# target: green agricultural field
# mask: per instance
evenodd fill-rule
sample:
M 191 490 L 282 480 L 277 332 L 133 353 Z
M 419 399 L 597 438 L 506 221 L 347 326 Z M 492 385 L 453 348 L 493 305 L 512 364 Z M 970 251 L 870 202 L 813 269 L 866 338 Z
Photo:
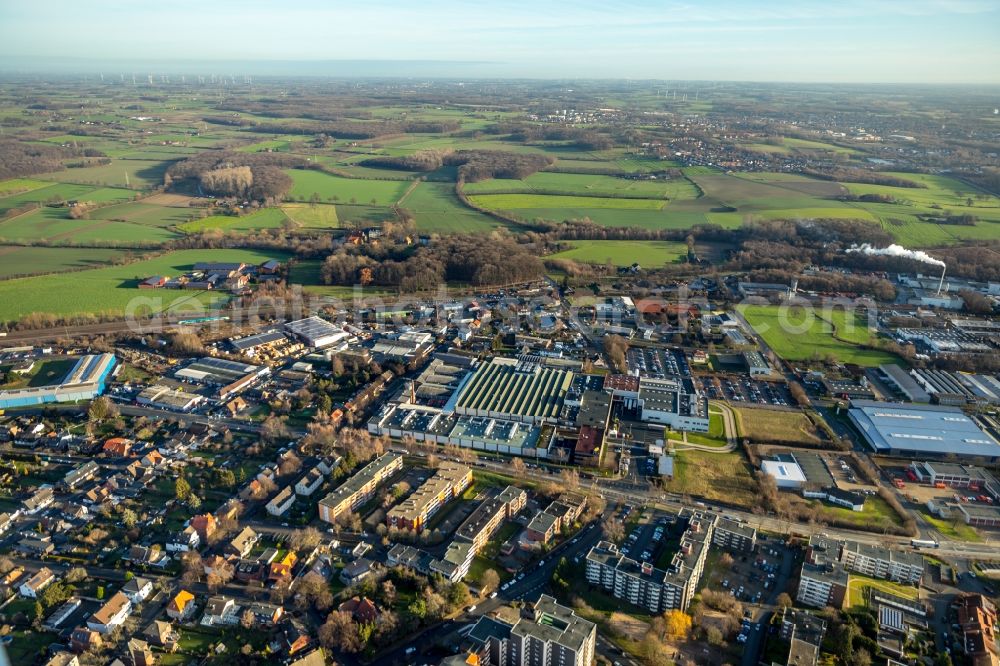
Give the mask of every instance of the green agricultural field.
M 20 178 L 16 179 L 11 179 L 0 182 L 0 197 L 5 197 L 20 193 L 33 191 L 51 185 L 51 182 L 31 179 Z
M 162 160 L 124 160 L 116 159 L 110 164 L 67 169 L 40 175 L 39 177 L 50 181 L 117 187 L 126 187 L 126 180 L 129 187 L 139 190 L 162 185 L 164 175 L 171 162 Z
M 187 271 L 196 263 L 205 261 L 261 263 L 269 259 L 285 260 L 287 255 L 280 252 L 265 252 L 243 249 L 199 249 L 175 251 L 129 264 L 68 273 L 13 279 L 0 282 L 0 320 L 15 320 L 33 312 L 43 312 L 59 315 L 68 315 L 105 312 L 120 313 L 134 309 L 138 313 L 154 311 L 202 312 L 206 303 L 228 297 L 223 293 L 167 290 L 140 290 L 137 286 L 139 281 L 153 275 L 175 276 Z
M 89 217 L 93 220 L 107 220 L 132 223 L 134 224 L 155 227 L 170 227 L 180 225 L 191 220 L 193 216 L 197 214 L 198 209 L 194 209 L 182 207 L 157 205 L 141 202 L 129 202 L 100 208 L 90 212 Z
M 99 219 L 70 219 L 66 208 L 42 207 L 0 223 L 0 239 L 4 239 L 22 242 L 45 240 L 56 243 L 69 243 L 93 240 L 115 241 L 128 243 L 135 242 L 157 243 L 177 237 L 170 230 L 153 226 L 116 222 Z
M 450 183 L 422 182 L 403 198 L 399 205 L 414 215 L 418 230 L 426 232 L 455 233 L 467 233 L 488 231 L 504 225 L 498 220 L 465 206 L 454 191 L 454 185 Z
M 325 204 L 316 204 L 291 203 L 282 205 L 281 209 L 288 218 L 300 227 L 309 228 L 331 229 L 340 227 L 336 206 Z
M 569 259 L 583 263 L 604 264 L 609 262 L 616 266 L 629 266 L 636 262 L 645 267 L 657 267 L 670 263 L 674 263 L 687 256 L 687 245 L 681 242 L 661 241 L 595 241 L 575 241 L 567 243 L 572 248 L 553 254 L 549 258 L 555 259 Z
M 294 184 L 289 196 L 294 200 L 307 201 L 316 193 L 321 201 L 343 203 L 371 204 L 373 199 L 376 206 L 392 206 L 404 195 L 410 183 L 398 181 L 384 181 L 344 178 L 313 170 L 294 169 L 285 171 L 293 178 Z
M 6 214 L 9 210 L 24 206 L 71 200 L 89 200 L 85 195 L 98 189 L 91 186 L 59 183 L 55 183 L 50 185 L 14 195 L 0 198 L 0 215 Z
M 661 210 L 666 202 L 662 200 L 652 199 L 633 199 L 557 195 L 521 194 L 470 195 L 470 200 L 477 205 L 490 210 L 548 209 L 579 208 L 654 211 Z
M 0 248 L 0 279 L 8 279 L 13 277 L 51 273 L 87 268 L 103 267 L 122 257 L 126 256 L 127 252 L 123 250 L 100 248 L 63 248 L 41 247 L 4 246 Z
M 898 357 L 879 350 L 862 348 L 848 341 L 837 339 L 834 326 L 820 317 L 825 313 L 817 313 L 798 307 L 743 305 L 739 310 L 755 330 L 760 335 L 776 354 L 789 361 L 821 360 L 831 356 L 843 363 L 853 363 L 864 366 L 899 363 Z M 858 340 L 857 328 L 864 328 L 864 322 L 856 319 L 854 332 L 848 338 Z
M 321 273 L 322 260 L 298 260 L 292 265 L 289 276 L 289 283 L 301 285 L 304 292 L 309 294 L 340 299 L 349 299 L 355 296 L 373 296 L 389 292 L 377 287 L 367 287 L 356 291 L 353 286 L 329 285 L 322 284 Z
M 495 192 L 516 192 L 540 194 L 573 194 L 599 197 L 619 195 L 627 197 L 657 199 L 693 199 L 699 196 L 697 188 L 686 179 L 652 181 L 648 180 L 635 180 L 603 175 L 591 175 L 571 173 L 538 172 L 522 180 L 493 179 L 465 185 L 466 194 L 479 194 Z
M 951 244 L 959 241 L 993 240 L 1000 238 L 1000 199 L 953 178 L 925 174 L 891 173 L 890 175 L 922 184 L 923 188 L 911 188 L 855 183 L 844 183 L 844 187 L 852 194 L 859 196 L 870 194 L 892 197 L 894 203 L 854 202 L 854 207 L 868 212 L 881 222 L 883 228 L 904 245 L 922 247 Z M 979 219 L 975 226 L 941 224 L 933 220 L 950 215 L 972 215 Z
M 211 229 L 240 232 L 245 231 L 252 231 L 260 229 L 281 227 L 285 223 L 286 217 L 280 208 L 267 208 L 242 216 L 215 215 L 177 225 L 178 229 L 186 233 L 195 233 Z

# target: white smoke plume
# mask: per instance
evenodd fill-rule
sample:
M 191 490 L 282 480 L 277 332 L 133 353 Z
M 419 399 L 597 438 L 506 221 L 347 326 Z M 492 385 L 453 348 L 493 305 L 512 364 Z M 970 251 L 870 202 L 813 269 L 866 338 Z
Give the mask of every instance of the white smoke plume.
M 909 250 L 897 244 L 892 244 L 884 248 L 876 248 L 867 243 L 859 246 L 854 246 L 845 251 L 850 253 L 855 252 L 859 252 L 868 255 L 876 255 L 909 258 L 924 263 L 944 267 L 946 266 L 945 262 L 939 259 L 933 257 L 922 251 Z

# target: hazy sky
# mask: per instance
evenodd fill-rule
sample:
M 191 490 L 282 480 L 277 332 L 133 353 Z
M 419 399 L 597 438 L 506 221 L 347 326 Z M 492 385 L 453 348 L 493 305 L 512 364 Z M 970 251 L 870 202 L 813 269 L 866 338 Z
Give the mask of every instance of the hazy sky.
M 466 62 L 438 67 L 439 73 L 459 76 L 608 77 L 685 79 L 1000 83 L 1000 0 L 739 0 L 590 2 L 411 0 L 359 0 L 352 2 L 309 0 L 186 0 L 113 2 L 109 0 L 0 0 L 0 69 L 27 58 L 120 59 L 123 64 L 143 59 L 212 61 L 315 60 L 408 60 Z

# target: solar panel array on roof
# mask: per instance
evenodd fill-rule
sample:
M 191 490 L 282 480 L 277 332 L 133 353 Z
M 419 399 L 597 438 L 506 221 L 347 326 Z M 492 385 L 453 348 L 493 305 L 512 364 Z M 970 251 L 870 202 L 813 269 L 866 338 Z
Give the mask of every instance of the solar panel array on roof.
M 510 359 L 495 358 L 478 368 L 460 390 L 454 405 L 456 413 L 486 416 L 505 416 L 526 421 L 532 421 L 556 418 L 572 381 L 573 372 L 543 367 Z

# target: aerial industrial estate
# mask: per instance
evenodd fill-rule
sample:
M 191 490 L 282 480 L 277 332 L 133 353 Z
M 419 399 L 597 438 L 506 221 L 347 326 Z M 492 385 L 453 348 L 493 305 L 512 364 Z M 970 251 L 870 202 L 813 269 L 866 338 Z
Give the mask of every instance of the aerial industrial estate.
M 244 664 L 379 666 L 724 666 L 1000 666 L 1000 156 L 997 87 L 517 79 L 316 72 L 309 63 L 246 64 L 247 74 L 210 72 L 192 60 L 139 75 L 134 66 L 0 69 L 0 662 L 21 666 Z M 25 18 L 0 6 L 2 43 Z M 944 9 L 921 4 L 908 19 Z M 112 44 L 111 28 L 90 26 Z

